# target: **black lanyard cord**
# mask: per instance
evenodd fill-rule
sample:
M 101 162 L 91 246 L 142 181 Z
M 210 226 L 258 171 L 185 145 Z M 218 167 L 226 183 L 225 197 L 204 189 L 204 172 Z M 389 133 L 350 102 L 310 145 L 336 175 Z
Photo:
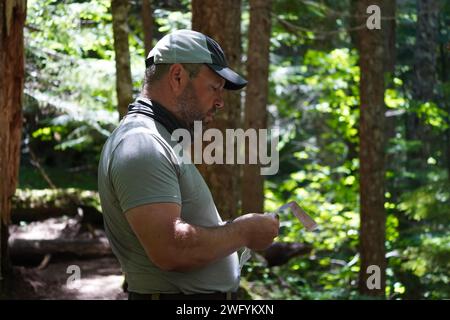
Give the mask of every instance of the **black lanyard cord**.
M 175 129 L 180 128 L 185 128 L 168 110 L 161 105 L 154 101 L 145 101 L 138 98 L 128 106 L 128 111 L 127 115 L 136 114 L 141 114 L 150 117 L 164 126 L 171 135 Z

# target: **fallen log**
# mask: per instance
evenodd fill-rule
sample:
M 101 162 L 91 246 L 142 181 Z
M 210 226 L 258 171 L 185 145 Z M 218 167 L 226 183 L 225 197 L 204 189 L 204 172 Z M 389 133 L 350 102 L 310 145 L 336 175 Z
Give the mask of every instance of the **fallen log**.
M 311 245 L 303 243 L 287 242 L 274 242 L 266 249 L 262 251 L 258 251 L 257 253 L 264 257 L 267 262 L 267 267 L 279 266 L 285 264 L 292 258 L 303 255 L 307 255 L 311 252 L 313 248 Z
M 13 224 L 18 224 L 22 221 L 28 222 L 45 220 L 50 218 L 54 218 L 64 216 L 73 217 L 82 214 L 82 223 L 90 223 L 96 226 L 102 226 L 103 223 L 98 193 L 94 191 L 79 190 L 71 188 L 69 189 L 44 189 L 40 190 L 26 189 L 17 189 L 12 201 L 12 210 L 11 219 Z
M 10 239 L 8 243 L 9 247 L 10 255 L 12 259 L 22 259 L 34 256 L 44 256 L 48 254 L 54 255 L 63 254 L 70 254 L 82 258 L 108 256 L 113 255 L 107 239 L 103 236 L 102 238 L 84 239 L 24 239 L 20 238 Z

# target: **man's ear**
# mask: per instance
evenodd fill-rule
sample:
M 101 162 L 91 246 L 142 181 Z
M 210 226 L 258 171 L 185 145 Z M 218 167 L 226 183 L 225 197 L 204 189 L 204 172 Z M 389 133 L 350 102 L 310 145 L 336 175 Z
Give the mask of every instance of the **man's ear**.
M 181 64 L 174 64 L 170 66 L 168 74 L 168 78 L 170 86 L 172 90 L 175 95 L 176 96 L 180 95 L 183 91 L 185 86 L 186 86 L 188 75 Z

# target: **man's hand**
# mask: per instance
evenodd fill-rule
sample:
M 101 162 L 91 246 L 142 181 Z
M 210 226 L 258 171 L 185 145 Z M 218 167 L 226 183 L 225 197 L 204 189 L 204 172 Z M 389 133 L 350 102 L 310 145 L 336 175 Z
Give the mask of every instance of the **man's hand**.
M 239 224 L 242 229 L 243 235 L 246 240 L 246 245 L 249 249 L 254 250 L 263 250 L 270 246 L 275 238 L 278 234 L 279 230 L 279 220 L 277 215 L 269 214 L 264 214 L 250 213 L 239 217 L 234 220 L 233 223 Z

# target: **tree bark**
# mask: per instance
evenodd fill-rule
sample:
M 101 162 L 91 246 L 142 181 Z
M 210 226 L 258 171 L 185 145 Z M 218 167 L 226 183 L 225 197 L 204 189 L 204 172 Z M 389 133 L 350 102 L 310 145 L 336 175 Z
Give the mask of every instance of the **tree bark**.
M 384 206 L 384 158 L 385 154 L 384 143 L 384 92 L 383 53 L 384 49 L 383 30 L 363 28 L 359 31 L 358 44 L 360 58 L 359 62 L 361 75 L 360 86 L 360 125 L 359 129 L 360 145 L 360 238 L 359 248 L 361 261 L 359 277 L 359 291 L 362 295 L 385 297 L 386 268 L 385 247 L 385 226 L 386 218 Z M 383 13 L 382 0 L 360 0 L 358 4 L 358 16 L 367 16 L 366 10 L 369 5 L 378 5 Z M 379 287 L 370 287 L 368 280 L 372 273 L 368 273 L 370 265 L 376 265 L 379 269 Z M 365 19 L 363 18 L 360 24 L 364 23 Z
M 153 19 L 152 0 L 143 0 L 142 3 L 142 15 L 143 29 L 144 35 L 145 55 L 147 56 L 150 51 L 152 47 L 153 31 Z
M 412 96 L 416 105 L 428 102 L 439 101 L 436 90 L 438 83 L 437 55 L 439 51 L 438 39 L 439 31 L 439 0 L 416 0 L 417 8 L 416 39 L 414 54 L 414 69 L 412 89 Z M 419 117 L 417 113 L 413 111 L 406 114 L 406 139 L 420 142 L 420 147 L 416 149 L 408 150 L 406 167 L 409 172 L 422 172 L 426 171 L 426 159 L 432 154 L 432 150 L 441 141 Z M 426 289 L 419 277 L 408 271 L 400 270 L 395 275 L 405 284 L 405 299 L 418 299 L 422 298 Z M 399 233 L 399 237 L 403 237 L 404 232 L 419 223 L 415 221 L 411 221 L 404 217 L 400 217 L 398 229 Z M 409 189 L 413 190 L 423 185 L 423 180 L 418 175 L 409 179 Z M 446 106 L 444 101 L 441 106 Z
M 239 70 L 241 63 L 241 32 L 240 28 L 241 18 L 241 0 L 232 0 L 228 1 L 214 0 L 205 1 L 199 0 L 192 0 L 192 29 L 204 33 L 217 41 L 225 52 L 229 66 L 235 70 Z M 239 167 L 236 165 L 207 165 L 203 164 L 198 167 L 210 188 L 219 213 L 224 221 L 238 216 L 238 206 L 240 195 L 240 191 Z M 224 93 L 225 108 L 218 113 L 214 122 L 207 127 L 216 127 L 225 135 L 225 128 L 233 129 L 241 126 L 241 109 L 240 96 L 239 92 L 228 91 Z
M 0 7 L 0 147 L 0 261 L 0 296 L 4 293 L 4 282 L 9 272 L 9 260 L 7 247 L 8 231 L 7 226 L 10 222 L 10 211 L 11 199 L 15 191 L 19 167 L 22 120 L 22 98 L 24 79 L 24 51 L 23 30 L 26 14 L 26 0 L 0 0 Z
M 394 88 L 395 86 L 393 81 L 394 77 L 396 61 L 396 46 L 395 48 L 396 40 L 396 0 L 384 0 L 384 12 L 382 12 L 382 18 L 383 18 L 381 26 L 384 31 L 384 61 L 383 61 L 386 84 L 386 88 Z M 388 141 L 395 136 L 397 124 L 399 117 L 393 116 L 385 116 L 385 140 Z M 385 160 L 389 162 L 389 159 Z
M 247 66 L 247 75 L 249 82 L 247 86 L 245 108 L 245 129 L 253 128 L 257 130 L 262 129 L 267 129 L 268 82 L 269 66 L 269 58 L 271 27 L 271 0 L 250 0 L 250 14 L 249 39 Z M 243 180 L 242 212 L 264 212 L 264 177 L 260 173 L 260 165 L 252 165 L 244 165 Z M 248 145 L 246 151 L 247 155 L 250 148 L 256 147 Z
M 428 102 L 436 101 L 436 89 L 438 86 L 437 61 L 438 45 L 437 39 L 439 32 L 439 0 L 417 0 L 417 8 L 416 43 L 414 53 L 414 72 L 412 88 L 412 96 L 416 105 Z M 420 141 L 421 147 L 414 150 L 410 150 L 407 155 L 408 159 L 408 163 L 407 167 L 409 171 L 417 171 L 424 170 L 426 160 L 431 153 L 431 147 L 435 143 L 430 136 L 430 130 L 420 119 L 417 113 L 413 111 L 407 114 L 406 121 L 406 136 L 407 140 L 411 140 Z M 421 182 L 418 178 L 410 180 L 410 185 L 414 188 L 420 186 Z
M 440 47 L 440 54 L 441 76 L 440 80 L 444 83 L 448 81 L 448 75 L 449 67 L 448 69 L 449 61 L 450 43 L 445 44 L 441 42 Z M 450 182 L 450 119 L 447 119 L 448 128 L 445 132 L 446 139 L 445 144 L 445 149 L 447 150 L 446 155 L 446 161 L 447 177 Z M 443 31 L 444 33 L 446 29 L 445 19 L 444 21 L 443 15 L 441 15 L 439 21 L 440 21 L 439 26 L 439 33 L 440 37 L 444 37 Z M 445 100 L 444 106 L 447 113 L 450 114 L 450 102 Z
M 361 23 L 361 20 L 357 18 L 358 12 L 358 0 L 349 0 L 349 10 L 350 14 L 349 23 L 349 27 L 350 31 L 348 33 L 350 37 L 350 41 L 352 45 L 356 48 L 358 47 L 358 37 L 359 33 L 357 29 L 358 27 L 358 23 Z
M 384 12 L 382 12 L 383 19 L 382 22 L 382 28 L 386 36 L 384 38 L 384 59 L 383 63 L 384 67 L 384 72 L 393 75 L 395 70 L 396 56 L 396 50 L 395 46 L 396 40 L 396 0 L 384 0 Z
M 128 0 L 112 0 L 111 4 L 111 8 L 113 25 L 114 43 L 116 67 L 116 88 L 118 104 L 118 108 L 120 119 L 127 113 L 129 103 L 131 103 L 133 98 L 132 83 L 130 63 L 130 58 L 128 36 L 128 25 L 127 21 L 130 4 Z
M 435 100 L 436 96 L 435 88 L 437 88 L 438 77 L 437 76 L 437 58 L 438 46 L 437 39 L 439 30 L 438 9 L 438 0 L 417 0 L 417 10 L 416 43 L 414 53 L 414 77 L 412 97 L 418 103 L 422 103 Z M 426 129 L 416 113 L 412 113 L 409 118 L 407 131 L 409 140 L 420 140 L 424 145 L 421 152 L 412 152 L 409 158 L 418 158 L 423 159 L 428 153 L 430 141 L 428 142 Z
M 437 38 L 439 34 L 439 22 L 438 18 L 439 12 L 439 0 L 417 0 L 417 14 L 418 16 L 416 32 L 416 48 L 414 52 L 415 59 L 414 72 L 415 80 L 413 84 L 413 98 L 423 102 L 428 101 L 433 101 L 435 97 L 435 88 L 437 88 L 437 61 L 438 45 Z

